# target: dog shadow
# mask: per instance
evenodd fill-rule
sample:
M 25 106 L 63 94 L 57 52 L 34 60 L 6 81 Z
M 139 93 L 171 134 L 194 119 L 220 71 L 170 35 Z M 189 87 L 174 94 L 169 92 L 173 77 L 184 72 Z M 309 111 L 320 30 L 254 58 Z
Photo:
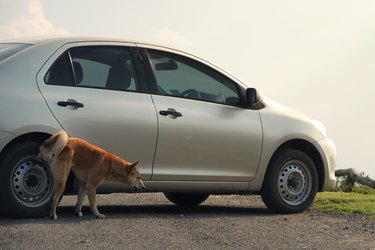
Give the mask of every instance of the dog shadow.
M 168 219 L 201 218 L 248 217 L 271 216 L 278 216 L 265 207 L 248 207 L 212 205 L 186 206 L 181 206 L 166 204 L 161 205 L 102 205 L 98 207 L 100 212 L 107 216 L 104 220 L 113 219 L 132 219 L 147 218 Z M 72 224 L 90 220 L 97 220 L 88 206 L 84 206 L 82 209 L 84 216 L 79 218 L 74 214 L 75 206 L 59 206 L 57 210 L 58 220 L 50 220 L 48 216 L 42 218 L 22 219 L 14 219 L 0 216 L 0 225 L 13 225 L 20 224 L 41 223 Z
M 117 216 L 123 216 L 127 218 L 132 217 L 156 216 L 160 215 L 164 216 L 198 216 L 203 217 L 207 216 L 212 217 L 216 216 L 221 217 L 231 217 L 250 216 L 267 215 L 274 214 L 269 209 L 261 207 L 258 208 L 254 207 L 232 207 L 216 205 L 183 206 L 164 204 L 166 205 L 109 205 L 111 206 L 103 205 L 99 206 L 100 211 L 105 214 Z M 65 207 L 60 207 L 60 213 L 65 214 L 74 213 L 74 206 L 67 206 Z M 87 206 L 82 209 L 85 214 L 92 214 L 91 209 Z
M 161 194 L 140 194 L 111 194 L 98 196 L 98 200 L 102 201 L 98 205 L 99 211 L 107 217 L 103 220 L 118 219 L 140 219 L 144 218 L 169 219 L 200 218 L 198 219 L 211 218 L 262 217 L 279 216 L 267 208 L 259 196 L 254 195 L 250 196 L 218 196 L 212 195 L 206 201 L 199 205 L 193 206 L 181 206 L 172 204 Z M 90 220 L 97 220 L 91 210 L 87 201 L 87 199 L 82 208 L 83 216 L 78 218 L 75 214 L 75 208 L 76 196 L 65 196 L 57 209 L 58 221 L 50 220 L 47 213 L 45 217 L 32 219 L 13 219 L 0 216 L 0 226 L 4 224 L 35 223 L 39 222 L 44 223 L 77 223 Z

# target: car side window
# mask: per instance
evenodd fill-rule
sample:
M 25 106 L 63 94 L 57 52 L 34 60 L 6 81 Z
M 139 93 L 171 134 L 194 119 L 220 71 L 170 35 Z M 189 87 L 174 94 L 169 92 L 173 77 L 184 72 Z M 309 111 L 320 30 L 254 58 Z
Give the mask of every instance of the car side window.
M 236 85 L 236 84 L 225 76 L 213 69 L 201 63 L 185 57 L 166 52 L 154 50 L 148 50 L 148 52 L 156 82 L 159 94 L 205 101 L 229 105 L 240 106 L 240 99 Z
M 102 88 L 114 90 L 137 91 L 138 89 L 138 83 L 131 53 L 129 48 L 117 46 L 89 46 L 85 47 L 76 47 L 70 49 L 60 56 L 50 68 L 45 76 L 45 81 L 47 84 L 71 86 L 84 87 Z
M 73 84 L 74 86 L 73 73 L 71 68 L 70 59 L 68 52 L 66 52 L 60 56 L 54 63 L 50 69 L 48 71 L 45 77 L 45 82 L 48 84 L 56 85 L 73 86 Z

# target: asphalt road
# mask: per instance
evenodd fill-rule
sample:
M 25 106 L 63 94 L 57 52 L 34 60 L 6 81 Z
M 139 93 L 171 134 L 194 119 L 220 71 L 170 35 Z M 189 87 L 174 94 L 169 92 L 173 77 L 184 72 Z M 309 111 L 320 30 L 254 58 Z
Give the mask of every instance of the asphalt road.
M 279 215 L 271 213 L 264 205 L 258 196 L 212 196 L 200 206 L 194 207 L 180 207 L 170 204 L 162 194 L 112 194 L 110 195 L 98 195 L 99 210 L 106 215 L 105 219 L 96 219 L 88 208 L 84 208 L 84 217 L 78 218 L 74 216 L 75 196 L 68 196 L 64 197 L 58 209 L 58 220 L 52 221 L 47 218 L 18 220 L 0 217 L 0 249 L 375 249 L 375 220 L 362 215 L 336 215 L 318 212 L 311 209 L 301 214 L 287 215 Z

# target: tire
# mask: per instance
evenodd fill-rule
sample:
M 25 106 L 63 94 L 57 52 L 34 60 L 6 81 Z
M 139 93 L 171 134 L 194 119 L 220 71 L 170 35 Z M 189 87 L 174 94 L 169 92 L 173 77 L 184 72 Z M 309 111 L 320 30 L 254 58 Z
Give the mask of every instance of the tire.
M 204 202 L 209 196 L 209 194 L 201 193 L 164 193 L 165 197 L 171 202 L 177 205 L 184 206 L 193 206 L 198 205 Z
M 53 179 L 48 166 L 40 162 L 36 161 L 35 157 L 39 151 L 38 149 L 40 144 L 35 142 L 21 142 L 13 145 L 4 152 L 2 154 L 0 158 L 0 197 L 1 211 L 4 215 L 17 218 L 21 218 L 40 217 L 47 216 L 49 211 L 54 190 Z
M 298 150 L 290 149 L 285 149 L 277 153 L 273 158 L 269 166 L 262 186 L 261 195 L 262 199 L 268 208 L 277 213 L 289 214 L 290 213 L 300 213 L 307 209 L 313 201 L 316 195 L 318 187 L 318 177 L 316 167 L 314 163 L 308 155 Z

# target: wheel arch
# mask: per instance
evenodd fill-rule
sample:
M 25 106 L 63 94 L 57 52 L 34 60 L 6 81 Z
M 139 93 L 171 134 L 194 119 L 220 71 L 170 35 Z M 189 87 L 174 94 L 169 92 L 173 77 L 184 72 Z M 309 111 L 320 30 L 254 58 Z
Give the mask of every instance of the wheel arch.
M 7 144 L 2 150 L 0 154 L 0 156 L 6 152 L 8 148 L 9 148 L 15 144 L 29 141 L 34 142 L 42 143 L 45 140 L 51 136 L 52 135 L 47 133 L 41 132 L 32 132 L 24 134 L 18 136 L 9 142 Z
M 287 149 L 294 149 L 299 150 L 303 152 L 309 156 L 315 164 L 318 175 L 318 192 L 323 190 L 324 182 L 325 178 L 324 167 L 324 163 L 322 158 L 317 148 L 311 143 L 305 140 L 301 139 L 295 139 L 285 142 L 278 147 L 273 154 L 268 164 L 267 168 L 266 175 L 269 170 L 270 164 L 273 160 L 276 155 L 282 150 Z
M 42 143 L 52 135 L 52 134 L 45 132 L 30 132 L 18 136 L 12 140 L 4 147 L 0 153 L 0 159 L 3 155 L 7 154 L 7 150 L 13 146 L 13 145 L 24 142 L 33 142 Z M 66 192 L 70 193 L 73 189 L 75 177 L 72 173 L 70 173 L 66 184 L 66 188 L 65 192 Z

